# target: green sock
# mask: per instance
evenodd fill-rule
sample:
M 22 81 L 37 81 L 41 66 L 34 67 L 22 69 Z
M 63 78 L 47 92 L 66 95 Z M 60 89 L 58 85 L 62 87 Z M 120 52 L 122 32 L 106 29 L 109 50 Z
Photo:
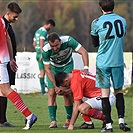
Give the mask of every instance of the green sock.
M 45 89 L 44 85 L 45 83 L 44 82 L 44 78 L 40 78 L 41 91 L 41 93 L 45 93 Z
M 70 106 L 65 106 L 66 112 L 67 116 L 66 114 L 66 119 L 69 119 L 70 120 L 72 116 L 73 106 L 74 105 Z
M 53 122 L 51 121 L 56 121 L 56 114 L 57 106 L 48 106 L 48 109 L 50 117 L 50 121 Z

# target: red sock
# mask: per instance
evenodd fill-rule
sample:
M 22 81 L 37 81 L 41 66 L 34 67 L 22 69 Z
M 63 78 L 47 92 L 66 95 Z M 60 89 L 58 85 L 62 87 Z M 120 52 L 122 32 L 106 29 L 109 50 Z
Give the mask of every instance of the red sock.
M 93 108 L 89 110 L 88 115 L 93 118 L 98 119 L 104 121 L 104 117 L 102 112 L 96 109 Z
M 82 119 L 83 117 L 84 122 L 88 122 L 92 121 L 90 117 L 86 115 L 82 114 L 81 113 Z
M 32 114 L 30 110 L 28 108 L 24 103 L 19 95 L 19 94 L 14 91 L 13 91 L 9 94 L 7 95 L 9 96 L 7 96 L 17 109 L 26 117 L 27 117 L 31 114 Z

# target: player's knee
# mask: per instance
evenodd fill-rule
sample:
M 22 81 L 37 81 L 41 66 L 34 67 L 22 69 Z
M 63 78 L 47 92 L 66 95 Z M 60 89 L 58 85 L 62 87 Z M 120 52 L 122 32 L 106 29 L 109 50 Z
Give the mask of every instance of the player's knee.
M 87 112 L 85 107 L 83 106 L 79 106 L 78 109 L 81 114 L 86 114 L 86 112 Z

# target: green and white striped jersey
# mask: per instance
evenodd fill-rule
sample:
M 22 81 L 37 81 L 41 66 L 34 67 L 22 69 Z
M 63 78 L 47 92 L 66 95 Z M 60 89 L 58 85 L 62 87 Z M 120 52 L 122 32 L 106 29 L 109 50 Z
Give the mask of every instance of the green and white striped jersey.
M 48 32 L 44 27 L 42 27 L 40 28 L 35 32 L 34 39 L 32 40 L 36 41 L 36 44 L 35 49 L 38 54 L 42 53 L 41 52 L 40 49 L 40 39 L 44 39 L 46 43 L 47 40 Z
M 61 42 L 61 46 L 59 52 L 55 53 L 53 49 L 52 50 L 49 43 L 48 43 L 44 46 L 42 51 L 43 61 L 44 64 L 50 64 L 56 67 L 62 67 L 73 61 L 72 56 L 72 51 L 75 50 L 73 51 L 78 51 L 81 46 L 82 45 L 73 38 L 69 36 L 60 36 Z

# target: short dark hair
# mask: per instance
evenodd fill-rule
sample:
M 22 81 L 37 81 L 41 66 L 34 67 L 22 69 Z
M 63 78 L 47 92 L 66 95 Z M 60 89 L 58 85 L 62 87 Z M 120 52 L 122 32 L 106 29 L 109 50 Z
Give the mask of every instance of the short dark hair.
M 7 5 L 7 9 L 12 12 L 18 13 L 18 14 L 22 12 L 22 10 L 16 2 L 12 2 Z
M 67 76 L 67 73 L 65 72 L 60 72 L 55 75 L 55 80 L 57 87 L 61 86 L 61 85 L 64 81 Z
M 56 39 L 60 40 L 59 35 L 57 33 L 53 32 L 49 34 L 48 39 L 48 43 L 50 40 L 53 44 Z
M 101 6 L 102 10 L 106 12 L 111 11 L 113 11 L 114 7 L 114 0 L 99 0 L 99 5 Z
M 50 24 L 55 27 L 55 23 L 53 19 L 50 19 L 46 21 L 46 24 Z

